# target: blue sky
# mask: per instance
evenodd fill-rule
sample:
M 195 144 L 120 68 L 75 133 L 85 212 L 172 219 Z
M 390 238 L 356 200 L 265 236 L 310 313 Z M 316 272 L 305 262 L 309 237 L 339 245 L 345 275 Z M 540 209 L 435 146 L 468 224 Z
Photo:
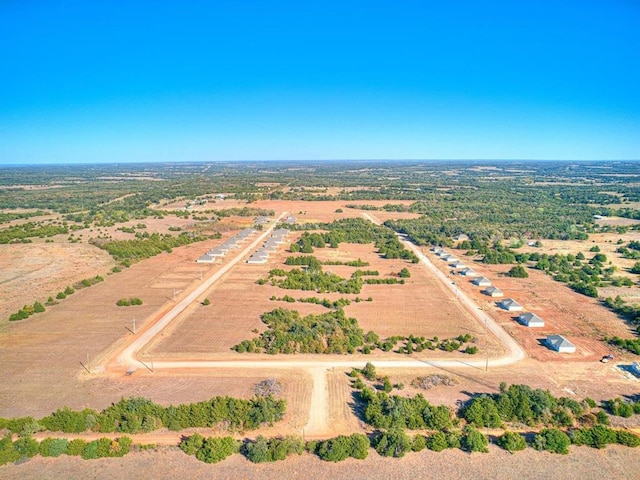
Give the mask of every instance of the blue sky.
M 350 159 L 640 159 L 640 0 L 566 1 L 312 1 L 62 1 L 5 0 L 0 3 L 0 163 Z

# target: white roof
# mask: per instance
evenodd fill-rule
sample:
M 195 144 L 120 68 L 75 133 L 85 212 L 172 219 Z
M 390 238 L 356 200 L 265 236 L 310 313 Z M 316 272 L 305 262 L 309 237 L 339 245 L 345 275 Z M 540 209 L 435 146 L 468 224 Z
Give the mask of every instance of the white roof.
M 486 294 L 491 295 L 502 295 L 503 293 L 500 289 L 494 286 L 488 286 L 484 291 Z
M 546 342 L 547 345 L 555 350 L 559 351 L 563 350 L 568 351 L 575 351 L 575 345 L 573 344 L 564 337 L 556 334 L 547 335 Z
M 516 300 L 509 298 L 507 298 L 503 300 L 499 303 L 505 308 L 510 309 L 522 308 L 522 307 Z
M 206 254 L 197 259 L 196 262 L 199 263 L 213 263 L 214 261 L 214 257 L 210 255 Z
M 542 327 L 545 323 L 540 317 L 533 313 L 527 312 L 519 315 L 519 319 L 522 324 L 532 327 L 536 326 Z
M 491 281 L 487 278 L 483 276 L 481 276 L 476 278 L 472 281 L 475 285 L 482 286 L 489 286 L 491 285 Z

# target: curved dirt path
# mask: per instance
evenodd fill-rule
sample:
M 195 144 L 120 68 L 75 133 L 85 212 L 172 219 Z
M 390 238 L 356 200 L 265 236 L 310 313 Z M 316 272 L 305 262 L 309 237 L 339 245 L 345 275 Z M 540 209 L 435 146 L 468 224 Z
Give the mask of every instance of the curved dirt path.
M 279 369 L 288 370 L 301 369 L 311 375 L 313 383 L 308 421 L 303 430 L 307 435 L 320 436 L 329 432 L 328 411 L 329 398 L 326 374 L 328 367 L 345 369 L 354 368 L 361 368 L 369 361 L 379 368 L 474 368 L 483 369 L 489 366 L 499 366 L 512 364 L 526 358 L 523 349 L 492 319 L 483 313 L 477 305 L 451 282 L 414 244 L 399 236 L 400 240 L 417 255 L 424 265 L 445 285 L 451 290 L 470 313 L 500 340 L 507 353 L 499 357 L 483 360 L 420 359 L 386 360 L 359 359 L 355 360 L 310 360 L 285 358 L 277 360 L 247 360 L 205 361 L 192 360 L 174 361 L 154 361 L 153 369 L 173 370 L 196 369 Z M 265 231 L 245 249 L 154 323 L 131 341 L 116 357 L 117 364 L 134 368 L 141 364 L 148 368 L 136 355 L 177 316 L 226 273 L 259 245 L 287 212 L 283 212 L 272 226 Z M 381 223 L 368 213 L 363 213 L 364 217 L 376 224 Z

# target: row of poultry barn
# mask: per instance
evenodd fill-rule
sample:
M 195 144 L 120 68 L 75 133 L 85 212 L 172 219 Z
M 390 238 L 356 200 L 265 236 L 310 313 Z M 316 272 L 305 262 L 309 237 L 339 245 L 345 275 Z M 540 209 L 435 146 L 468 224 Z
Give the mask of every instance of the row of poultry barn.
M 242 230 L 237 234 L 235 236 L 228 239 L 220 245 L 211 249 L 206 253 L 197 259 L 196 258 L 196 263 L 214 263 L 218 259 L 223 257 L 230 251 L 239 248 L 249 237 L 257 232 L 255 229 L 247 228 Z
M 504 296 L 502 290 L 492 284 L 491 280 L 483 276 L 481 276 L 454 255 L 446 252 L 445 250 L 439 247 L 433 247 L 432 252 L 443 261 L 447 262 L 448 266 L 452 269 L 452 273 L 472 279 L 471 283 L 479 287 L 483 287 L 482 293 L 493 298 L 500 298 Z M 521 312 L 518 317 L 518 322 L 527 327 L 534 328 L 538 328 L 546 326 L 544 320 L 534 313 L 530 312 L 523 312 L 524 308 L 515 299 L 509 298 L 505 298 L 500 300 L 496 303 L 499 307 L 509 312 Z M 575 345 L 561 335 L 554 334 L 548 335 L 545 341 L 546 345 L 553 350 L 563 353 L 574 353 L 576 349 Z
M 273 231 L 271 235 L 265 241 L 262 246 L 255 251 L 249 258 L 247 261 L 248 264 L 263 264 L 267 262 L 270 254 L 276 251 L 280 245 L 284 243 L 289 232 L 290 231 L 284 228 L 280 228 Z

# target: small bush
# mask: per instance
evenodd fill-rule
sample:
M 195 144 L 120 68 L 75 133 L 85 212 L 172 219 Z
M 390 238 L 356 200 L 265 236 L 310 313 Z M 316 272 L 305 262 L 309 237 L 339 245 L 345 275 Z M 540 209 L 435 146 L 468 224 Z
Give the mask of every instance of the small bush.
M 525 440 L 520 434 L 512 432 L 507 431 L 495 441 L 497 445 L 511 453 L 525 449 L 527 445 Z

